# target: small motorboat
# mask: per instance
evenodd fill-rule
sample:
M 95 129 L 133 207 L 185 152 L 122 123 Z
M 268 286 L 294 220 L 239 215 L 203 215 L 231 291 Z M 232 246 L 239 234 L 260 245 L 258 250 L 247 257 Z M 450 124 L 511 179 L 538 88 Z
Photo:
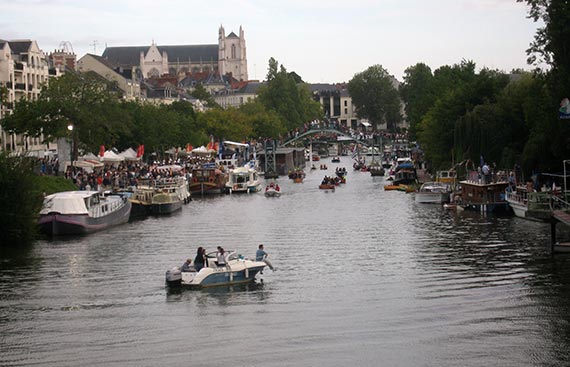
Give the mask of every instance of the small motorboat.
M 265 193 L 264 193 L 266 197 L 279 197 L 281 194 L 281 189 L 278 184 L 277 184 L 272 183 L 265 187 Z
M 210 253 L 207 258 L 207 266 L 201 269 L 197 272 L 194 270 L 182 272 L 179 267 L 174 267 L 166 272 L 166 284 L 170 287 L 205 288 L 209 287 L 233 285 L 253 282 L 257 274 L 262 271 L 267 264 L 262 261 L 253 261 L 243 257 L 235 252 L 230 252 L 226 266 L 217 267 L 215 260 Z
M 333 157 L 331 160 L 332 163 L 340 163 L 340 157 L 336 156 L 338 157 Z

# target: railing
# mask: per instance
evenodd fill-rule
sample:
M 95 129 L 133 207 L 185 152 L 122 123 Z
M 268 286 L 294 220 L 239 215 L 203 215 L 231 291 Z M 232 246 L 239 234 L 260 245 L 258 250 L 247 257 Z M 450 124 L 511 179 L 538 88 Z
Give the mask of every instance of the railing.
M 551 210 L 568 210 L 570 209 L 570 205 L 569 192 L 565 192 L 563 196 L 564 198 L 554 195 L 552 196 L 551 205 L 550 203 Z

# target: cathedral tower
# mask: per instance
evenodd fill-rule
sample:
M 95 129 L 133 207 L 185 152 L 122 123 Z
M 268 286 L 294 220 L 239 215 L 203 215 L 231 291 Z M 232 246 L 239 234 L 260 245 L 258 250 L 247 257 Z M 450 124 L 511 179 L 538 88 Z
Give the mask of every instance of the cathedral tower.
M 230 72 L 236 80 L 248 81 L 247 63 L 246 50 L 244 34 L 242 27 L 240 25 L 239 36 L 232 32 L 226 37 L 224 28 L 220 25 L 219 32 L 219 57 L 218 61 L 220 74 L 224 75 Z

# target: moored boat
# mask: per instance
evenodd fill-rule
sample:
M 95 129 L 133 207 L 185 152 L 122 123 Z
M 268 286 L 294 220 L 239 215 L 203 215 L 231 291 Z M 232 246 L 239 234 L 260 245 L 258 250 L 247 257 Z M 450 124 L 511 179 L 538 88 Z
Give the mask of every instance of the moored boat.
M 257 274 L 262 271 L 267 264 L 262 261 L 252 261 L 232 251 L 228 256 L 228 260 L 225 266 L 218 267 L 214 261 L 215 259 L 209 254 L 206 266 L 201 269 L 197 272 L 194 270 L 182 272 L 178 266 L 166 272 L 166 284 L 171 287 L 175 287 L 180 286 L 190 288 L 201 288 L 232 285 L 248 283 L 254 281 Z
M 426 203 L 441 204 L 449 202 L 451 190 L 449 185 L 441 182 L 424 182 L 415 194 L 415 203 Z
M 511 190 L 508 186 L 505 192 L 505 199 L 515 215 L 518 217 L 532 220 L 547 221 L 551 218 L 551 210 L 552 192 L 529 192 L 527 187 L 517 186 L 515 190 Z
M 222 194 L 225 190 L 225 186 L 228 180 L 228 174 L 219 169 L 213 164 L 207 164 L 200 167 L 192 169 L 191 178 L 189 185 L 189 190 L 194 194 L 204 195 L 205 194 Z
M 226 185 L 226 193 L 248 193 L 257 192 L 261 190 L 261 184 L 256 170 L 251 168 L 243 167 L 239 167 L 229 172 L 229 179 Z
M 179 197 L 176 191 L 170 188 L 165 188 L 161 189 L 158 189 L 152 199 L 152 206 L 151 213 L 154 215 L 160 215 L 169 214 L 173 213 L 182 208 L 182 202 Z
M 115 225 L 126 223 L 129 219 L 131 208 L 131 204 L 127 197 L 118 195 L 104 195 L 96 191 L 68 191 L 49 195 L 45 198 L 38 222 L 41 231 L 49 235 L 54 235 L 85 234 L 105 229 Z

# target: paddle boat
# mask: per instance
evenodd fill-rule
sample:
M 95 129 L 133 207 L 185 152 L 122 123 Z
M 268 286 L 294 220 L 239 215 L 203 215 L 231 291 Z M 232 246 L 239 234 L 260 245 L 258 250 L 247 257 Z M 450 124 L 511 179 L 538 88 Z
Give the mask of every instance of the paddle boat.
M 180 267 L 174 267 L 166 272 L 166 286 L 173 287 L 200 288 L 243 284 L 253 282 L 257 274 L 261 272 L 267 264 L 262 261 L 253 261 L 243 257 L 234 251 L 229 253 L 226 266 L 218 267 L 215 262 L 215 254 L 211 253 L 207 255 L 207 265 L 198 272 L 191 266 L 189 271 L 181 271 Z

